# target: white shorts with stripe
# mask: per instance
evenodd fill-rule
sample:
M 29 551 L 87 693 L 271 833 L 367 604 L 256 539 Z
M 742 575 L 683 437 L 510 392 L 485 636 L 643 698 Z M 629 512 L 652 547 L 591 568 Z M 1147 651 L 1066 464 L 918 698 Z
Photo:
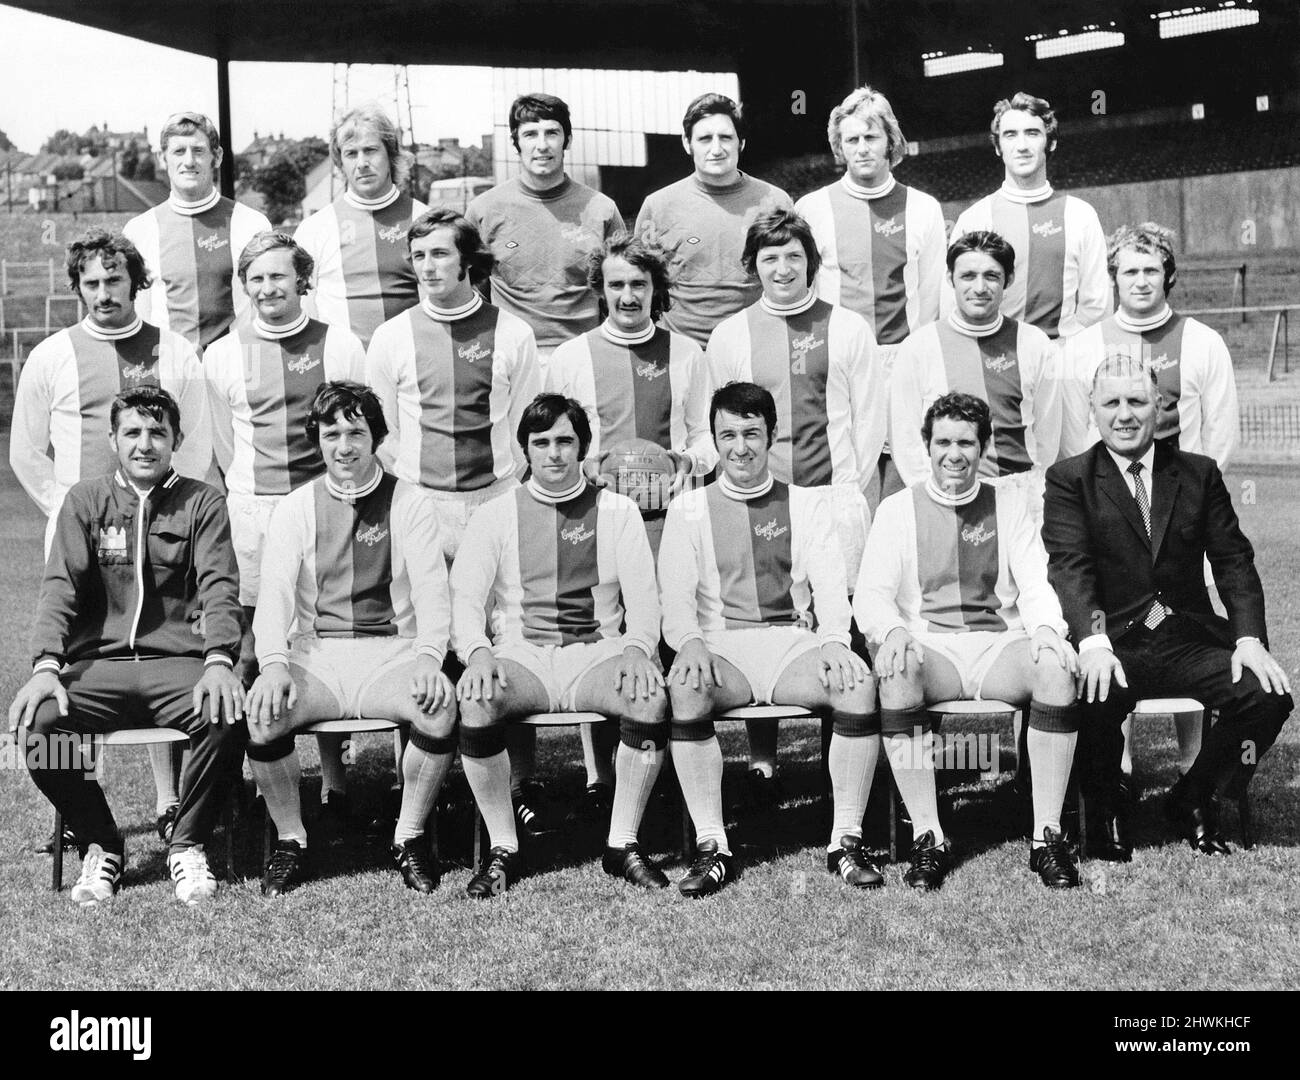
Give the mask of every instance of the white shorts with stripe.
M 747 681 L 755 704 L 771 704 L 774 690 L 782 675 L 793 662 L 806 653 L 820 648 L 822 642 L 814 632 L 799 627 L 773 626 L 719 630 L 705 633 L 705 644 L 713 654 L 734 666 Z
M 1016 642 L 1029 640 L 1025 630 L 1004 631 L 970 631 L 950 633 L 918 632 L 911 636 L 927 651 L 932 651 L 948 660 L 955 668 L 960 679 L 963 699 L 981 700 L 983 681 L 1006 648 Z
M 493 498 L 519 485 L 514 476 L 508 476 L 485 487 L 468 491 L 446 491 L 429 488 L 423 488 L 432 498 L 438 523 L 439 535 L 445 557 L 449 565 L 455 557 L 470 519 L 477 508 Z
M 297 724 L 316 720 L 367 716 L 395 720 L 400 719 L 393 703 L 409 692 L 408 681 L 413 675 L 417 656 L 414 639 L 393 636 L 375 637 L 329 637 L 301 636 L 294 641 L 289 652 L 290 677 L 304 672 L 320 684 L 303 692 L 303 684 L 299 682 L 300 697 L 292 715 Z
M 499 660 L 509 660 L 517 663 L 541 682 L 548 696 L 548 712 L 576 712 L 574 700 L 580 682 L 592 669 L 609 659 L 620 656 L 627 645 L 621 636 L 590 642 L 577 642 L 565 645 L 539 644 L 522 640 L 494 645 L 491 652 Z
M 239 601 L 242 606 L 255 608 L 260 588 L 260 566 L 269 522 L 274 509 L 285 496 L 279 495 L 258 496 L 234 493 L 227 493 L 227 504 L 231 529 L 231 536 L 239 574 Z

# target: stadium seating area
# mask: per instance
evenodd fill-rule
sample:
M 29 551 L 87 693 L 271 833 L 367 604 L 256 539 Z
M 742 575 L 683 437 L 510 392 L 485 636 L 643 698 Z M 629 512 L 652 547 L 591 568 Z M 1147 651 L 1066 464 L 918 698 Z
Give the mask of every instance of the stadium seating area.
M 1269 113 L 1240 118 L 1221 118 L 1089 131 L 1082 123 L 1063 131 L 1049 169 L 1054 187 L 1064 189 L 1284 167 L 1300 164 L 1300 125 L 1293 114 Z M 1001 184 L 1003 165 L 984 145 L 906 158 L 895 170 L 898 179 L 928 192 L 942 201 L 976 199 Z M 757 174 L 783 186 L 795 198 L 836 178 L 841 171 L 827 154 L 792 159 L 771 170 L 756 169 Z

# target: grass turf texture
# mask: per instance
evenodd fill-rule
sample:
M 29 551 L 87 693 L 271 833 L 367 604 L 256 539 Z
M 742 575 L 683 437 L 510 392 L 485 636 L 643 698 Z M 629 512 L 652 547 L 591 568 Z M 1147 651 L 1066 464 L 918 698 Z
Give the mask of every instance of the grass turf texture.
M 0 898 L 10 927 L 0 944 L 0 988 L 92 989 L 637 988 L 1279 988 L 1297 985 L 1300 950 L 1294 912 L 1300 905 L 1300 731 L 1292 722 L 1261 768 L 1252 789 L 1260 846 L 1227 858 L 1198 859 L 1165 831 L 1158 810 L 1175 771 L 1172 728 L 1165 722 L 1139 724 L 1135 758 L 1142 797 L 1136 820 L 1137 851 L 1132 865 L 1085 863 L 1083 889 L 1049 893 L 1027 869 L 1026 820 L 1009 792 L 1011 735 L 1001 726 L 1001 777 L 943 773 L 945 823 L 963 859 L 939 894 L 919 895 L 902 885 L 902 866 L 888 865 L 884 890 L 855 894 L 826 874 L 816 725 L 786 722 L 782 729 L 782 771 L 789 797 L 768 832 L 754 813 L 728 816 L 743 869 L 741 880 L 708 901 L 687 901 L 674 890 L 647 895 L 602 874 L 595 857 L 599 842 L 559 844 L 503 899 L 477 904 L 464 897 L 469 821 L 458 814 L 443 818 L 444 886 L 428 898 L 405 890 L 384 855 L 388 836 L 368 838 L 361 827 L 342 846 L 315 845 L 315 875 L 287 898 L 267 902 L 258 887 L 262 822 L 255 816 L 239 821 L 239 868 L 250 878 L 224 886 L 214 904 L 190 910 L 174 902 L 161 844 L 153 832 L 153 791 L 145 753 L 117 750 L 107 760 L 107 789 L 129 843 L 125 887 L 110 906 L 82 911 L 66 895 L 79 867 L 75 852 L 67 862 L 63 895 L 49 892 L 50 859 L 30 851 L 49 831 L 52 811 L 21 768 L 0 774 Z M 1269 601 L 1272 645 L 1294 680 L 1300 637 L 1300 479 L 1281 470 L 1238 470 L 1227 477 L 1246 530 L 1255 543 Z M 6 704 L 26 676 L 27 630 L 36 601 L 41 522 L 6 469 L 0 469 L 0 534 L 9 556 L 0 566 L 0 693 Z M 362 819 L 382 803 L 393 775 L 390 739 L 366 737 L 350 776 Z M 541 732 L 540 773 L 574 798 L 583 784 L 576 734 Z M 655 799 L 642 837 L 661 855 L 675 846 L 675 822 L 666 805 Z M 739 790 L 744 748 L 740 724 L 719 725 L 728 759 L 727 790 Z M 318 793 L 314 740 L 301 739 L 309 831 Z M 868 814 L 868 843 L 884 847 L 882 806 Z M 666 868 L 674 881 L 684 869 L 676 860 Z

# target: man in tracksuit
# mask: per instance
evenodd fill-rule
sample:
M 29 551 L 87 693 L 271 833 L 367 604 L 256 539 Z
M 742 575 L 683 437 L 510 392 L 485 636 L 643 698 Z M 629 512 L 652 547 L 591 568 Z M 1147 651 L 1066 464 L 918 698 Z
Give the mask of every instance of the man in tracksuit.
M 125 391 L 112 403 L 110 440 L 120 467 L 112 474 L 81 480 L 70 489 L 60 509 L 34 623 L 34 672 L 9 709 L 10 728 L 26 727 L 27 762 L 34 781 L 75 831 L 83 857 L 83 869 L 71 897 L 85 907 L 109 900 L 120 884 L 125 845 L 98 782 L 83 738 L 74 753 L 61 752 L 73 737 L 141 726 L 176 727 L 191 736 L 191 753 L 167 860 L 177 899 L 192 905 L 214 896 L 217 887 L 203 852 L 229 782 L 237 770 L 246 739 L 242 687 L 232 669 L 241 641 L 238 579 L 225 503 L 215 488 L 173 472 L 171 457 L 182 441 L 178 403 L 164 390 L 146 386 Z

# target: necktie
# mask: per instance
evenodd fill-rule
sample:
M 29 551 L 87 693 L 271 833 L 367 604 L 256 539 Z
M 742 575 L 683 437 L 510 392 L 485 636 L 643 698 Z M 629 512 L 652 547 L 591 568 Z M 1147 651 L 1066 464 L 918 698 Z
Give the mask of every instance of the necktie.
M 1133 478 L 1134 486 L 1134 496 L 1139 508 L 1148 539 L 1151 535 L 1151 512 L 1149 498 L 1141 474 L 1144 465 L 1139 461 L 1132 461 L 1127 470 Z M 1144 626 L 1154 630 L 1165 618 L 1169 610 L 1157 599 L 1151 606 L 1143 619 Z

